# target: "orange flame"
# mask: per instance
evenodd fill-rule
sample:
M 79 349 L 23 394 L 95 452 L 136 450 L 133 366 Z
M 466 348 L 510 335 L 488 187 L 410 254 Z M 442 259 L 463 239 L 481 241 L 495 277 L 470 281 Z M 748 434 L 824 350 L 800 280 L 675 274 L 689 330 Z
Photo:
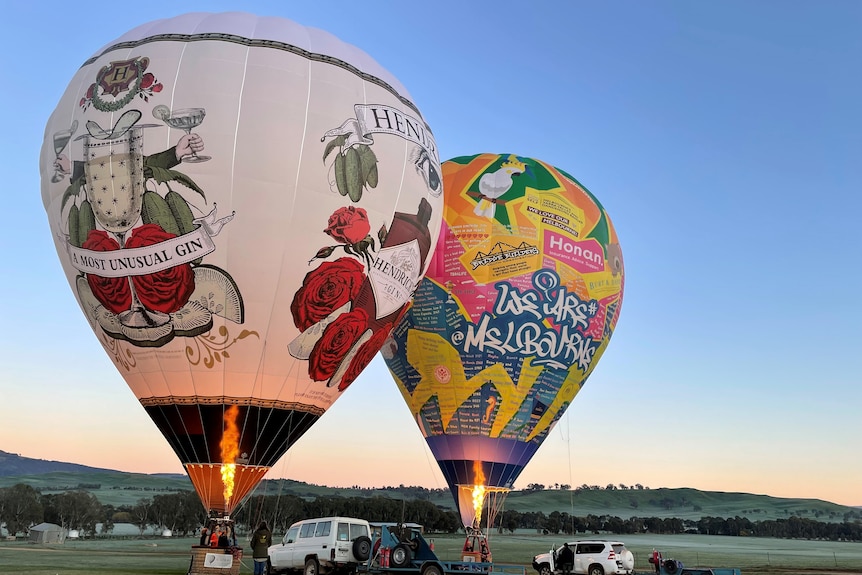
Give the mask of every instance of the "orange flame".
M 225 506 L 230 509 L 230 503 L 234 490 L 234 481 L 236 470 L 236 466 L 235 462 L 239 452 L 239 430 L 236 421 L 239 410 L 239 406 L 233 405 L 226 410 L 224 417 L 225 428 L 220 442 L 221 458 L 222 462 L 221 469 L 221 473 Z
M 480 461 L 474 461 L 474 485 L 472 493 L 473 508 L 475 513 L 474 526 L 478 528 L 480 526 L 485 493 L 486 489 L 484 485 L 485 478 Z

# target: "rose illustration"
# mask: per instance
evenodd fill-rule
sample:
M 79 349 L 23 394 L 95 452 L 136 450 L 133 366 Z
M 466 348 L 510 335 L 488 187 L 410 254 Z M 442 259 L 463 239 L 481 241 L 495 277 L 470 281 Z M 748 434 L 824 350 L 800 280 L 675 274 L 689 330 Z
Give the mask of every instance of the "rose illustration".
M 338 385 L 338 390 L 343 391 L 352 383 L 372 360 L 389 336 L 394 324 L 387 324 L 382 328 L 375 332 L 371 338 L 362 345 L 353 357 L 347 370 L 344 376 Z
M 164 313 L 174 313 L 186 304 L 194 290 L 194 273 L 190 264 L 181 264 L 162 271 L 140 276 L 132 276 L 132 280 L 138 299 L 145 308 Z M 127 248 L 138 248 L 153 245 L 177 237 L 176 235 L 165 231 L 158 224 L 146 224 L 132 230 L 131 236 L 126 243 Z
M 329 218 L 328 226 L 325 232 L 335 240 L 341 243 L 351 244 L 355 244 L 364 239 L 370 233 L 370 223 L 365 209 L 352 206 L 338 208 Z
M 333 375 L 350 349 L 368 327 L 368 314 L 360 308 L 342 314 L 325 329 L 321 338 L 315 345 L 309 357 L 309 376 L 314 381 L 326 381 Z
M 100 303 L 116 315 L 131 308 L 132 301 L 131 288 L 127 278 L 107 278 L 87 273 L 87 281 L 93 294 Z M 82 245 L 83 249 L 95 251 L 112 251 L 121 249 L 118 242 L 102 230 L 91 230 Z
M 291 310 L 296 327 L 302 331 L 322 320 L 335 310 L 356 297 L 365 278 L 363 265 L 353 258 L 343 257 L 331 262 L 324 262 L 305 276 L 302 287 L 297 291 L 291 304 Z
M 329 218 L 327 228 L 323 231 L 340 244 L 333 246 L 325 246 L 319 249 L 311 261 L 315 259 L 329 257 L 338 248 L 343 249 L 346 253 L 361 256 L 369 266 L 373 263 L 373 258 L 370 252 L 376 248 L 375 241 L 370 232 L 370 224 L 366 210 L 352 206 L 338 208 Z M 380 241 L 384 241 L 381 236 Z

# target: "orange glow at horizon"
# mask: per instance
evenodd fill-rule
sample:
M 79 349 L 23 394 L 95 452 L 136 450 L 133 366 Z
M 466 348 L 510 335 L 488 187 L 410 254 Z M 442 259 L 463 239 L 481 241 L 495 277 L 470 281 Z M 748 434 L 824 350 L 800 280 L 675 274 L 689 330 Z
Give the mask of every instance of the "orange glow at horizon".
M 474 522 L 476 527 L 481 527 L 481 518 L 484 501 L 485 491 L 484 483 L 486 479 L 483 472 L 481 464 L 479 461 L 474 461 L 474 485 L 472 493 L 472 498 L 475 517 Z
M 239 431 L 236 421 L 239 410 L 239 406 L 233 405 L 226 410 L 224 417 L 225 426 L 220 444 L 221 456 L 222 461 L 221 470 L 221 474 L 223 486 L 223 495 L 226 508 L 230 509 L 230 503 L 234 490 L 234 481 L 236 470 L 236 466 L 235 462 L 239 452 Z

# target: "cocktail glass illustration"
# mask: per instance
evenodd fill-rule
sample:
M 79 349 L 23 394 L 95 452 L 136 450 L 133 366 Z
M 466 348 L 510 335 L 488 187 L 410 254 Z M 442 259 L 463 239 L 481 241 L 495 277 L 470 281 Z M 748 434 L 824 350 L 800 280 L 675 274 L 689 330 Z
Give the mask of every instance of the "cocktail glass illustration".
M 141 215 L 144 190 L 143 141 L 143 130 L 139 126 L 128 130 L 122 136 L 112 139 L 99 139 L 88 136 L 84 137 L 86 193 L 97 221 L 109 232 L 115 235 L 121 248 L 125 246 L 126 234 L 137 222 Z M 132 297 L 132 304 L 130 309 L 119 314 L 118 317 L 123 326 L 141 328 L 162 326 L 170 322 L 170 315 L 147 309 L 139 302 L 131 276 L 129 279 Z
M 53 134 L 53 143 L 55 154 L 55 160 L 59 160 L 61 154 L 65 149 L 69 143 L 73 134 L 77 130 L 78 124 L 78 120 L 73 120 L 70 129 L 59 131 Z M 60 182 L 66 174 L 61 170 L 56 167 L 51 179 L 52 183 Z
M 163 121 L 172 128 L 184 130 L 187 134 L 191 134 L 191 131 L 202 123 L 205 116 L 205 109 L 201 108 L 193 108 L 179 109 L 170 111 L 164 106 L 159 106 L 152 111 L 154 115 Z M 197 163 L 211 160 L 210 156 L 199 155 L 192 150 L 192 153 L 183 157 L 181 161 L 191 163 Z

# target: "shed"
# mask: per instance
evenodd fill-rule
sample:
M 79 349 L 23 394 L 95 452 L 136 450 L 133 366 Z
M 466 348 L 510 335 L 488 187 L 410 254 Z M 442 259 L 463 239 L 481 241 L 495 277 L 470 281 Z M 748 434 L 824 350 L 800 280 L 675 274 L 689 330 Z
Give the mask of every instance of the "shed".
M 64 529 L 56 524 L 48 523 L 41 523 L 29 529 L 29 541 L 32 543 L 48 544 L 55 543 L 64 543 L 66 537 L 66 533 Z

